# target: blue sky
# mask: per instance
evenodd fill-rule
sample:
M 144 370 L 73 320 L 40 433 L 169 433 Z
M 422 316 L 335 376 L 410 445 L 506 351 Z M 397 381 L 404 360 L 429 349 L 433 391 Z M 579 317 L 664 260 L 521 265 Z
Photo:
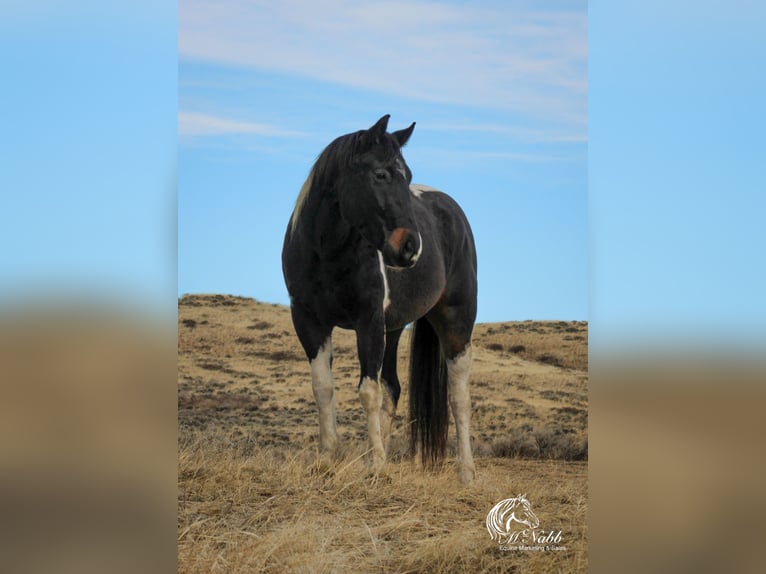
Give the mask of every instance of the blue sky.
M 418 181 L 442 187 L 460 200 L 476 226 L 480 250 L 482 319 L 591 318 L 591 349 L 680 341 L 763 347 L 766 337 L 766 224 L 766 111 L 766 33 L 766 3 L 750 0 L 590 1 L 585 22 L 582 2 L 516 3 L 429 4 L 429 11 L 361 13 L 357 10 L 329 22 L 303 7 L 254 21 L 235 11 L 238 26 L 227 32 L 223 16 L 201 18 L 215 33 L 205 38 L 205 26 L 190 21 L 195 4 L 141 0 L 126 2 L 5 0 L 0 21 L 0 129 L 0 304 L 31 292 L 59 294 L 62 289 L 132 298 L 173 315 L 179 291 L 232 291 L 278 302 L 283 295 L 277 259 L 282 231 L 300 185 L 317 153 L 336 135 L 367 126 L 384 113 L 391 113 L 393 128 L 419 122 L 405 155 Z M 368 27 L 343 39 L 347 46 L 374 45 L 375 50 L 355 50 L 311 41 L 311 26 L 342 32 L 350 18 L 360 18 Z M 499 17 L 503 10 L 522 16 Z
M 415 180 L 449 192 L 464 208 L 473 226 L 479 257 L 479 321 L 522 319 L 587 319 L 587 17 L 585 3 L 485 3 L 480 6 L 446 2 L 258 2 L 186 0 L 179 5 L 179 292 L 223 292 L 255 297 L 264 301 L 288 303 L 279 263 L 282 238 L 295 198 L 316 156 L 336 136 L 368 127 L 388 112 L 392 130 L 418 122 L 404 154 Z

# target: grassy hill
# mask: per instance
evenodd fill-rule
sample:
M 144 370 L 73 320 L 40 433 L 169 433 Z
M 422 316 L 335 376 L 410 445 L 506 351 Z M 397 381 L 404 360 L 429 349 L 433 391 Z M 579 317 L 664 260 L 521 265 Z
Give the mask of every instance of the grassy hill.
M 376 481 L 365 473 L 366 419 L 356 393 L 358 370 L 354 332 L 335 329 L 333 362 L 341 452 L 334 464 L 321 463 L 316 455 L 318 428 L 307 362 L 293 330 L 288 308 L 227 295 L 187 295 L 179 300 L 178 371 L 179 463 L 179 572 L 434 572 L 585 571 L 587 567 L 587 322 L 531 321 L 476 325 L 473 338 L 472 433 L 478 480 L 468 489 L 460 489 L 454 473 L 454 428 L 450 429 L 449 457 L 443 469 L 428 472 L 408 458 L 403 414 L 407 412 L 408 332 L 402 336 L 399 371 L 403 389 L 385 471 Z M 483 526 L 486 514 L 497 501 L 525 493 L 540 521 L 540 531 L 562 530 L 561 551 L 501 550 Z

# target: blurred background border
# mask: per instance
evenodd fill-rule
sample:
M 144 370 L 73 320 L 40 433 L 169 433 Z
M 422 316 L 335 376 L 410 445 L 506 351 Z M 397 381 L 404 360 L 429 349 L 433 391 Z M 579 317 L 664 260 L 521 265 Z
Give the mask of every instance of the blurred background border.
M 176 426 L 175 152 L 177 103 L 176 2 L 24 2 L 8 0 L 0 20 L 0 62 L 6 72 L 2 96 L 0 227 L 0 427 L 0 549 L 9 572 L 169 571 L 175 568 Z M 611 2 L 589 1 L 589 198 L 591 241 L 590 555 L 592 571 L 761 572 L 764 560 L 759 549 L 764 511 L 764 343 L 766 339 L 764 191 L 766 187 L 765 100 L 766 13 L 762 3 L 745 1 Z M 117 208 L 100 200 L 106 194 L 120 194 Z

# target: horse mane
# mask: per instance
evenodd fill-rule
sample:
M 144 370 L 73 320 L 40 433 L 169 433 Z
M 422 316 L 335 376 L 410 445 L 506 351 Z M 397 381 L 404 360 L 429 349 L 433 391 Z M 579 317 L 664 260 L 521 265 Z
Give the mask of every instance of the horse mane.
M 294 232 L 299 220 L 301 212 L 307 201 L 313 189 L 325 189 L 331 186 L 333 181 L 338 177 L 340 170 L 348 168 L 352 166 L 357 155 L 365 150 L 361 148 L 365 143 L 362 137 L 366 130 L 362 130 L 340 136 L 334 140 L 320 153 L 312 167 L 307 178 L 302 186 L 296 202 L 291 220 L 291 228 Z M 393 157 L 400 151 L 393 137 L 384 137 L 378 144 L 385 150 L 390 157 Z
M 313 182 L 314 174 L 313 167 L 307 178 L 303 184 L 295 204 L 291 220 L 291 232 L 294 232 L 296 226 L 302 209 L 306 201 Z

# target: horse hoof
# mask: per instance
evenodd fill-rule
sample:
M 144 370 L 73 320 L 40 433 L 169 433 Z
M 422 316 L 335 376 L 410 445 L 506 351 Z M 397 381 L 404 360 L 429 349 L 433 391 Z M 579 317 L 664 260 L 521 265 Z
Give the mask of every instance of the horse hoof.
M 385 466 L 385 458 L 377 457 L 374 456 L 369 459 L 367 464 L 370 474 L 379 475 Z
M 335 461 L 334 453 L 326 452 L 320 452 L 316 458 L 312 467 L 313 472 L 317 474 L 329 474 L 334 473 Z
M 469 486 L 474 481 L 475 477 L 475 469 L 471 467 L 466 467 L 459 470 L 459 476 L 460 482 L 462 486 Z

